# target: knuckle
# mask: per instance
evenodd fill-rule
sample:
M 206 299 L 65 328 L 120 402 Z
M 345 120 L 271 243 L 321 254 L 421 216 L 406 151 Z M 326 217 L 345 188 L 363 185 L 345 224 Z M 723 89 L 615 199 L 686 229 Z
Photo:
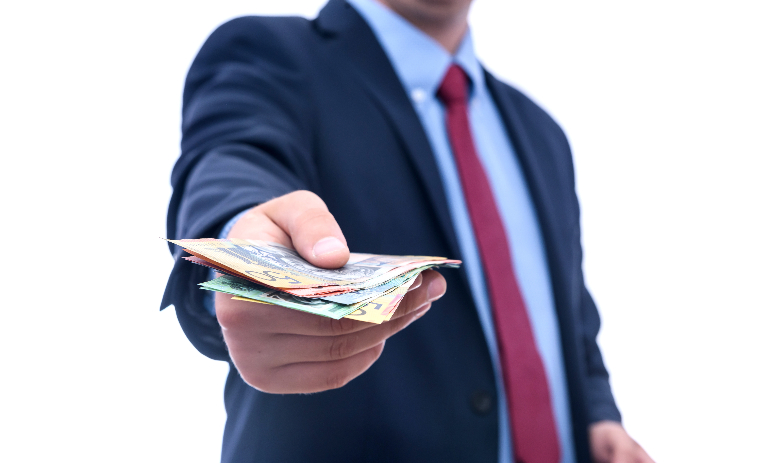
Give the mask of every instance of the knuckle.
M 321 199 L 316 194 L 308 190 L 295 190 L 287 195 L 297 199 L 304 200 L 308 200 Z
M 325 324 L 329 332 L 336 336 L 342 334 L 343 332 L 341 324 L 342 319 L 338 320 L 329 318 L 324 320 L 318 320 L 323 324 Z
M 313 223 L 325 223 L 334 220 L 330 212 L 324 208 L 322 208 L 315 206 L 309 206 L 298 216 L 297 221 L 298 225 L 307 226 Z
M 300 204 L 306 205 L 310 208 L 319 208 L 326 209 L 324 201 L 316 194 L 310 191 L 306 190 L 297 190 L 287 195 Z
M 332 360 L 343 359 L 352 355 L 355 351 L 355 336 L 339 336 L 333 338 L 330 344 L 329 357 Z
M 305 233 L 312 233 L 322 231 L 326 233 L 333 233 L 338 226 L 333 216 L 325 207 L 309 206 L 305 206 L 303 210 L 297 214 L 289 226 L 291 235 L 296 236 Z
M 323 321 L 323 323 L 328 323 L 328 329 L 333 335 L 338 336 L 348 333 L 352 331 L 355 325 L 354 320 L 343 318 L 337 320 L 329 318 L 328 321 Z
M 355 320 L 351 319 L 347 319 L 343 318 L 344 319 L 340 319 L 340 324 L 342 333 L 349 333 L 354 332 L 356 327 L 358 323 L 361 323 Z

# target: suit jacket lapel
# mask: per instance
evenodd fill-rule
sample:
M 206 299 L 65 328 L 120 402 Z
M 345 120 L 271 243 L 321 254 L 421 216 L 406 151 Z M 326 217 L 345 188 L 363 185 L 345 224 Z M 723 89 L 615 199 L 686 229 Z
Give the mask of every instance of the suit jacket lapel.
M 554 288 L 564 287 L 561 269 L 563 265 L 562 257 L 569 254 L 571 250 L 562 248 L 566 243 L 561 243 L 557 235 L 557 229 L 564 220 L 557 217 L 557 212 L 554 207 L 553 191 L 551 191 L 553 182 L 548 180 L 544 172 L 543 162 L 550 162 L 547 158 L 537 153 L 529 139 L 527 127 L 515 105 L 511 101 L 504 98 L 506 91 L 504 85 L 488 73 L 485 73 L 488 87 L 493 98 L 500 112 L 525 176 L 528 188 L 532 197 L 545 243 L 547 256 Z M 560 291 L 554 291 L 558 308 L 563 306 Z
M 504 85 L 486 72 L 487 84 L 499 110 L 523 170 L 535 207 L 546 250 L 556 310 L 562 333 L 562 343 L 570 346 L 572 333 L 572 315 L 568 309 L 570 305 L 570 282 L 565 270 L 568 266 L 568 261 L 572 256 L 571 242 L 564 242 L 558 231 L 564 224 L 565 217 L 559 217 L 555 204 L 560 200 L 555 195 L 553 183 L 546 174 L 549 166 L 543 164 L 551 161 L 548 157 L 538 153 L 529 139 L 527 126 L 514 102 L 503 97 L 507 92 Z
M 431 146 L 417 114 L 387 56 L 368 25 L 346 2 L 339 0 L 331 0 L 321 11 L 315 22 L 317 28 L 324 34 L 335 36 L 342 50 L 349 59 L 348 65 L 350 72 L 358 75 L 363 86 L 373 100 L 388 117 L 394 130 L 401 140 L 422 182 L 443 233 L 453 255 L 447 257 L 460 258 L 459 249 L 452 224 L 446 197 L 440 175 Z
M 578 366 L 581 360 L 576 353 L 580 350 L 575 348 L 580 341 L 575 334 L 576 321 L 570 308 L 572 299 L 579 296 L 580 287 L 576 287 L 570 272 L 571 259 L 580 259 L 579 255 L 575 255 L 571 239 L 567 243 L 559 233 L 559 229 L 571 218 L 560 217 L 557 207 L 560 198 L 555 197 L 553 181 L 549 181 L 546 162 L 551 162 L 548 158 L 537 152 L 529 139 L 527 124 L 522 118 L 515 102 L 503 97 L 508 91 L 503 84 L 486 72 L 487 84 L 499 110 L 522 167 L 537 214 L 546 249 L 557 316 L 559 323 L 562 351 L 569 383 L 570 404 L 573 422 L 573 435 L 577 453 L 581 461 L 590 461 L 589 452 L 584 432 L 586 426 L 584 404 L 585 396 L 581 379 L 581 372 Z M 565 224 L 577 231 L 578 224 L 569 223 Z

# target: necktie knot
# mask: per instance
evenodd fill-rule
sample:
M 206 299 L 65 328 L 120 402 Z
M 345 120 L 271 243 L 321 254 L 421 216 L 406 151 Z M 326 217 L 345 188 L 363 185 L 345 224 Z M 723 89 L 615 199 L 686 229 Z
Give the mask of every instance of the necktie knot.
M 461 67 L 456 64 L 452 64 L 447 71 L 442 82 L 437 91 L 437 95 L 442 102 L 447 106 L 457 104 L 466 104 L 468 95 L 468 80 L 467 76 Z

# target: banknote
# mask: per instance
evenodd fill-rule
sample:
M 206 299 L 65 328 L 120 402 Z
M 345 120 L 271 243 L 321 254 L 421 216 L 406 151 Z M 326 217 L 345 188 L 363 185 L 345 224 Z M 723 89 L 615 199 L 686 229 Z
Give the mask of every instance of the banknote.
M 352 283 L 345 286 L 350 289 L 361 290 L 377 286 L 383 284 L 388 281 L 401 275 L 411 271 L 415 271 L 420 272 L 435 267 L 446 267 L 455 268 L 458 261 L 445 260 L 441 262 L 413 262 L 385 273 L 366 281 L 357 283 Z
M 418 274 L 416 274 L 411 277 L 401 286 L 368 302 L 355 305 L 356 309 L 343 317 L 347 318 L 372 323 L 379 324 L 390 320 L 414 281 Z M 276 305 L 282 305 L 285 307 L 294 308 L 285 305 L 280 301 L 272 299 L 266 299 L 258 300 L 246 297 L 236 296 L 231 299 L 243 301 L 266 303 Z
M 353 312 L 342 318 L 352 319 L 375 324 L 380 324 L 390 320 L 395 310 L 388 312 L 385 311 L 386 305 L 378 302 L 372 302 L 362 305 Z M 265 303 L 273 305 L 280 305 L 269 302 L 256 300 L 233 295 L 232 299 L 246 302 Z M 391 305 L 395 304 L 396 309 L 404 295 L 394 295 L 388 299 Z
M 340 286 L 333 286 L 309 288 L 282 288 L 282 290 L 291 294 L 302 297 L 322 297 L 327 300 L 343 304 L 350 304 L 363 301 L 367 299 L 371 299 L 392 288 L 401 284 L 409 278 L 412 273 L 419 273 L 420 269 L 407 272 L 407 274 L 401 275 L 372 288 L 368 288 L 360 290 L 354 287 Z M 233 276 L 239 277 L 239 275 L 224 267 L 215 264 L 195 256 L 182 257 L 188 261 L 211 269 L 217 272 Z M 345 294 L 355 292 L 355 294 Z
M 375 299 L 360 307 L 355 311 L 345 316 L 345 318 L 355 319 L 372 323 L 382 323 L 390 320 L 395 312 L 417 276 L 418 275 L 414 275 L 402 285 L 389 293 Z
M 331 296 L 322 296 L 321 299 L 346 305 L 375 299 L 380 296 L 405 284 L 408 280 L 412 280 L 421 272 L 419 269 L 410 271 L 403 275 L 401 275 L 382 284 L 373 287 Z
M 300 297 L 321 297 L 326 300 L 343 304 L 350 304 L 372 299 L 389 290 L 401 284 L 408 279 L 413 274 L 419 274 L 424 268 L 418 268 L 414 270 L 407 270 L 405 274 L 397 276 L 382 283 L 376 280 L 371 282 L 362 283 L 356 286 L 333 286 L 309 288 L 282 288 L 281 290 Z M 238 277 L 239 275 L 224 267 L 215 264 L 195 256 L 183 257 L 186 260 L 204 266 L 221 273 Z M 387 277 L 392 276 L 392 274 L 386 274 Z
M 363 304 L 344 305 L 320 299 L 300 298 L 275 289 L 263 287 L 236 277 L 225 275 L 215 279 L 199 284 L 203 289 L 225 293 L 260 302 L 264 302 L 331 318 L 338 319 L 353 312 Z
M 182 258 L 189 262 L 190 262 L 206 267 L 215 271 L 221 273 L 233 276 L 239 276 L 234 272 L 224 267 L 215 264 L 211 262 L 196 256 L 186 256 Z
M 399 256 L 352 253 L 346 265 L 337 269 L 324 269 L 313 266 L 293 250 L 279 244 L 255 240 L 231 239 L 227 240 L 200 239 L 196 240 L 169 240 L 185 249 L 191 256 L 183 257 L 187 261 L 207 267 L 224 275 L 200 284 L 201 289 L 229 294 L 234 299 L 275 305 L 336 319 L 343 317 L 373 323 L 380 323 L 390 320 L 421 271 L 434 267 L 458 267 L 462 262 L 433 256 Z
M 435 262 L 439 265 L 450 265 L 456 261 L 447 261 L 441 257 L 421 256 L 392 256 L 352 253 L 349 262 L 339 269 L 324 269 L 316 267 L 306 261 L 294 251 L 278 244 L 255 240 L 233 239 L 229 240 L 199 239 L 197 240 L 168 240 L 182 247 L 194 256 L 230 270 L 243 277 L 274 288 L 308 288 L 335 285 L 363 284 L 374 279 L 393 272 L 407 265 L 420 263 Z M 377 280 L 377 284 L 381 284 L 397 275 L 393 275 L 389 278 Z
M 390 281 L 395 279 L 402 278 L 408 273 L 413 272 L 418 274 L 423 271 L 435 267 L 445 267 L 456 268 L 459 261 L 447 261 L 418 262 L 409 264 L 386 273 L 367 281 L 347 285 L 315 287 L 309 288 L 282 288 L 282 290 L 301 297 L 315 297 L 334 296 L 357 291 L 362 291 L 386 284 Z

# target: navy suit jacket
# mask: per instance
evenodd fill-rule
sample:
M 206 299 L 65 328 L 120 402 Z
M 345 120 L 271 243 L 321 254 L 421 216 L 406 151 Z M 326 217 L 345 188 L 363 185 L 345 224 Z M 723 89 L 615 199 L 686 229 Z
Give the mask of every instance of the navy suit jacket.
M 191 66 L 184 90 L 182 153 L 172 173 L 173 194 L 168 213 L 169 238 L 215 237 L 225 222 L 240 211 L 301 188 L 318 193 L 338 221 L 352 251 L 372 253 L 434 255 L 460 258 L 439 173 L 427 138 L 412 105 L 385 54 L 365 21 L 343 0 L 331 0 L 314 21 L 291 17 L 243 17 L 224 24 L 209 37 Z M 225 388 L 227 418 L 221 458 L 226 462 L 498 462 L 498 422 L 493 366 L 463 271 L 446 270 L 447 294 L 417 323 L 390 339 L 380 359 L 365 373 L 340 389 L 309 395 L 278 395 L 261 393 L 243 382 L 232 364 Z M 578 460 L 589 462 L 587 427 L 592 421 L 620 420 L 596 338 L 600 323 L 597 310 L 584 284 L 578 210 L 570 148 L 562 131 L 548 115 L 525 96 L 486 73 L 486 79 L 520 159 L 536 208 L 544 237 L 563 346 Z M 176 260 L 161 306 L 174 305 L 181 326 L 198 351 L 214 359 L 230 361 L 217 321 L 204 309 L 196 284 L 207 279 L 204 269 L 179 259 L 180 249 L 172 249 Z

